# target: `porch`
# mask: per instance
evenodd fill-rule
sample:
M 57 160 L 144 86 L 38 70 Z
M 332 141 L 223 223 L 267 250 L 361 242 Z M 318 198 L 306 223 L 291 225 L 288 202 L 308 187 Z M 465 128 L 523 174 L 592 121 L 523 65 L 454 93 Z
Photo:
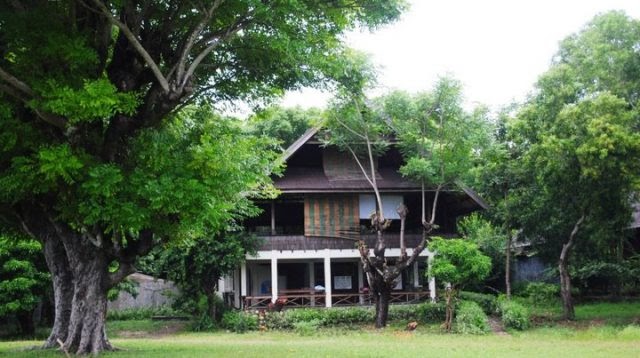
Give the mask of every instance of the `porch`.
M 323 250 L 279 250 L 259 251 L 256 256 L 248 256 L 246 262 L 242 264 L 235 277 L 234 287 L 240 287 L 240 295 L 236 296 L 235 305 L 240 308 L 263 308 L 279 299 L 287 307 L 322 307 L 368 305 L 374 301 L 369 292 L 366 276 L 363 271 L 358 250 L 354 249 L 325 249 Z M 391 303 L 412 303 L 424 300 L 435 299 L 435 281 L 424 278 L 428 260 L 432 254 L 425 249 L 415 263 L 399 277 L 391 296 Z M 391 262 L 400 255 L 399 249 L 387 249 L 387 256 Z M 408 248 L 408 254 L 411 255 L 412 250 Z

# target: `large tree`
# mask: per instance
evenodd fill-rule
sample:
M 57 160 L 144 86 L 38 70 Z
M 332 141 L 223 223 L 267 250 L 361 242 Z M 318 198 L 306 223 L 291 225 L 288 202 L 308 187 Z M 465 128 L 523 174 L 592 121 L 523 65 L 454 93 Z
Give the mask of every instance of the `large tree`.
M 527 238 L 539 242 L 542 250 L 555 250 L 558 261 L 564 317 L 574 319 L 569 266 L 572 252 L 581 247 L 581 252 L 602 255 L 606 252 L 603 248 L 619 241 L 631 217 L 631 207 L 640 179 L 640 124 L 638 106 L 640 95 L 640 58 L 637 53 L 640 40 L 640 23 L 619 12 L 612 12 L 595 17 L 582 31 L 563 41 L 551 67 L 538 81 L 536 91 L 519 112 L 511 126 L 510 140 L 520 154 L 514 158 L 520 168 L 517 188 L 510 191 L 511 210 L 515 212 Z
M 283 90 L 318 83 L 341 73 L 343 46 L 340 34 L 358 25 L 372 28 L 395 19 L 405 5 L 400 1 L 365 0 L 303 1 L 224 0 L 176 1 L 43 0 L 26 2 L 5 0 L 0 6 L 0 169 L 0 211 L 3 225 L 17 227 L 41 241 L 53 280 L 56 310 L 54 327 L 44 347 L 55 347 L 60 340 L 67 351 L 84 355 L 111 348 L 105 333 L 106 291 L 134 270 L 135 259 L 162 240 L 185 240 L 210 235 L 230 220 L 251 209 L 247 199 L 268 185 L 269 155 L 260 157 L 255 153 L 269 153 L 264 144 L 247 139 L 238 147 L 233 145 L 237 140 L 229 126 L 206 114 L 176 115 L 176 111 L 196 98 L 216 104 L 221 100 L 258 99 L 280 94 Z

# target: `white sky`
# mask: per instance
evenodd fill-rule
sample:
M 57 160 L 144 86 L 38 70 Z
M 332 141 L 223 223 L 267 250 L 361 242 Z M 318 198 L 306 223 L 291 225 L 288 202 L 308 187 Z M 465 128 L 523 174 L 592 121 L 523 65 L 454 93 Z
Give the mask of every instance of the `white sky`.
M 640 0 L 460 0 L 410 0 L 411 7 L 399 21 L 371 33 L 351 33 L 346 37 L 350 46 L 370 54 L 374 64 L 380 67 L 379 80 L 381 87 L 373 95 L 380 94 L 392 89 L 399 89 L 414 92 L 430 89 L 439 76 L 449 74 L 462 81 L 467 104 L 483 103 L 495 109 L 514 101 L 522 101 L 532 89 L 537 77 L 547 69 L 560 41 L 569 35 L 578 31 L 597 14 L 608 10 L 621 9 L 634 18 L 640 18 Z M 287 94 L 282 102 L 284 106 L 323 107 L 331 95 L 313 90 Z

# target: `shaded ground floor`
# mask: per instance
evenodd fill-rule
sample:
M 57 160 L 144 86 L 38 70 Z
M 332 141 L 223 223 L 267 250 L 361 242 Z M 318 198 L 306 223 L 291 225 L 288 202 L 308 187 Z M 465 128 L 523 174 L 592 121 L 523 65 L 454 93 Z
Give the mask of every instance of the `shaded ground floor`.
M 372 304 L 372 298 L 369 292 L 366 276 L 363 271 L 358 249 L 325 250 L 282 250 L 260 251 L 254 256 L 248 256 L 246 262 L 233 274 L 221 281 L 219 287 L 227 303 L 239 308 L 261 308 L 277 302 L 288 307 L 309 307 L 318 306 L 323 307 L 365 305 Z M 419 301 L 435 299 L 435 281 L 426 279 L 424 275 L 431 253 L 425 250 L 417 261 L 398 278 L 391 299 L 391 303 L 413 303 Z M 399 256 L 399 249 L 387 249 L 387 256 L 390 262 Z

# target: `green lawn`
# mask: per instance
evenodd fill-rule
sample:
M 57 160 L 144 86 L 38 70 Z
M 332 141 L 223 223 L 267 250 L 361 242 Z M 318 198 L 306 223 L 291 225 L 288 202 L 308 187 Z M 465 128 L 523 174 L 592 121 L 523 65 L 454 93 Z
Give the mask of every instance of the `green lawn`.
M 291 332 L 254 332 L 242 335 L 230 333 L 183 333 L 159 337 L 137 338 L 114 338 L 111 342 L 124 350 L 104 355 L 108 357 L 305 357 L 419 357 L 424 356 L 471 357 L 640 357 L 640 326 L 619 327 L 604 326 L 577 330 L 570 328 L 541 328 L 505 336 L 492 335 L 482 336 L 471 336 L 436 334 L 424 331 L 408 332 L 391 329 L 381 332 L 366 330 L 349 332 L 342 330 L 338 332 L 322 331 L 313 336 L 303 337 Z M 37 341 L 0 342 L 0 355 L 9 355 L 13 357 L 61 357 L 60 352 L 24 351 L 25 347 L 42 343 Z
M 557 321 L 557 312 L 551 309 L 545 319 L 530 330 L 523 332 L 512 331 L 507 335 L 467 336 L 441 333 L 437 325 L 422 325 L 414 332 L 403 331 L 404 323 L 397 322 L 381 332 L 367 326 L 352 330 L 343 328 L 335 329 L 323 329 L 311 336 L 301 336 L 293 332 L 255 332 L 240 334 L 222 332 L 206 333 L 184 333 L 185 322 L 129 321 L 109 321 L 108 328 L 112 343 L 123 350 L 103 355 L 109 357 L 302 357 L 508 357 L 640 357 L 640 302 L 627 303 L 596 303 L 577 306 L 577 322 Z M 64 357 L 61 353 L 53 351 L 24 350 L 28 347 L 38 345 L 43 341 L 15 341 L 11 342 L 0 342 L 0 356 L 23 357 Z M 536 313 L 545 312 L 539 308 Z

